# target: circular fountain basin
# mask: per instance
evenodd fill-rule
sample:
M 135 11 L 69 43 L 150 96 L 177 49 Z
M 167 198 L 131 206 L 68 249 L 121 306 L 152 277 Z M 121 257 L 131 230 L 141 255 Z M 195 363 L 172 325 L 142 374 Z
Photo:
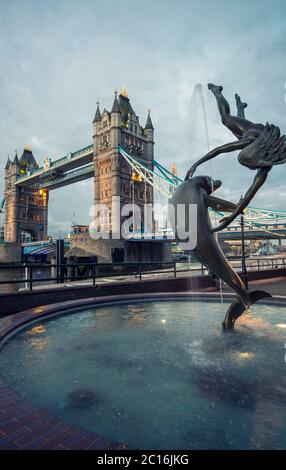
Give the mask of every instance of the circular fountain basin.
M 285 355 L 286 325 L 285 306 L 258 303 L 237 322 L 235 330 L 222 332 L 221 325 L 227 306 L 215 301 L 161 300 L 101 306 L 40 321 L 27 326 L 5 342 L 0 355 L 0 370 L 5 381 L 25 398 L 63 420 L 139 449 L 281 449 L 286 447 L 286 372 Z

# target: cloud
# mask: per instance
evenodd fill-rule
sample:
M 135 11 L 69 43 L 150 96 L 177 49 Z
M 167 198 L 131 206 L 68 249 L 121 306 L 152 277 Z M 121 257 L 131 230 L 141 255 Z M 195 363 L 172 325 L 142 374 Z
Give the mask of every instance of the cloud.
M 24 144 L 31 143 L 36 158 L 41 162 L 48 156 L 55 159 L 92 142 L 92 123 L 97 99 L 101 100 L 101 107 L 111 108 L 114 89 L 125 83 L 134 109 L 144 124 L 147 107 L 151 107 L 155 133 L 155 158 L 169 168 L 175 160 L 180 175 L 184 176 L 190 165 L 207 151 L 206 133 L 200 99 L 195 87 L 198 82 L 202 84 L 206 110 L 210 146 L 213 147 L 234 139 L 232 135 L 220 122 L 215 100 L 205 85 L 210 81 L 221 83 L 234 111 L 234 93 L 239 92 L 248 103 L 247 116 L 254 121 L 276 123 L 285 133 L 285 23 L 285 6 L 283 1 L 241 1 L 239 7 L 228 1 L 161 0 L 142 3 L 126 0 L 119 3 L 111 0 L 78 2 L 48 0 L 44 3 L 31 0 L 10 2 L 2 0 L 0 24 L 0 124 L 1 172 L 0 192 L 3 192 L 3 174 L 7 153 L 13 154 L 16 147 L 20 154 Z M 50 192 L 50 233 L 56 234 L 60 226 L 67 230 L 76 211 L 78 223 L 89 223 L 88 211 L 93 198 L 93 180 Z M 199 171 L 222 179 L 223 183 L 220 193 L 235 201 L 244 193 L 255 175 L 238 164 L 234 154 L 221 156 L 202 167 Z M 261 190 L 252 204 L 268 207 L 286 208 L 284 196 L 278 194 L 275 187 L 283 184 L 286 167 L 272 170 L 263 190 L 271 192 L 264 196 Z

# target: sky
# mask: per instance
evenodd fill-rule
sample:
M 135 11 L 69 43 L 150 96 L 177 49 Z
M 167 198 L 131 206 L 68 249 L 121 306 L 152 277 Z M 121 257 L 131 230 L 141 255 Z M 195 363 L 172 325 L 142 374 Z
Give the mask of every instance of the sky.
M 155 159 L 170 169 L 174 161 L 182 178 L 193 162 L 208 151 L 202 108 L 196 85 L 201 83 L 205 102 L 210 148 L 233 141 L 233 135 L 221 124 L 214 97 L 207 88 L 207 82 L 224 85 L 224 92 L 235 114 L 234 94 L 239 93 L 243 101 L 247 101 L 246 117 L 256 122 L 276 124 L 285 134 L 286 88 L 286 3 L 281 0 L 259 0 L 232 2 L 228 0 L 120 0 L 54 0 L 36 1 L 0 0 L 0 201 L 3 195 L 4 168 L 8 154 L 13 158 L 16 148 L 21 155 L 25 144 L 31 145 L 36 160 L 41 164 L 46 156 L 55 159 L 92 143 L 92 123 L 98 99 L 102 108 L 111 109 L 115 88 L 126 86 L 134 110 L 144 126 L 149 107 L 155 130 Z M 93 197 L 93 181 L 92 179 L 50 192 L 49 213 L 49 234 L 56 236 L 69 231 L 72 223 L 90 223 L 89 211 Z M 217 194 L 236 203 L 251 183 L 255 173 L 237 163 L 237 155 L 234 153 L 220 156 L 201 167 L 198 174 L 206 174 L 222 180 L 224 184 Z M 252 206 L 286 210 L 286 165 L 273 167 L 265 184 L 253 201 Z

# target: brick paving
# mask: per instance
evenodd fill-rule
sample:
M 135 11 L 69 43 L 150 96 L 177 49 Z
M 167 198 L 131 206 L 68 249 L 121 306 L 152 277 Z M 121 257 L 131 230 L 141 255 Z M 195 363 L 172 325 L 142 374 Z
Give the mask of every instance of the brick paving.
M 16 393 L 0 378 L 0 449 L 15 450 L 41 449 L 44 450 L 95 449 L 124 449 L 126 446 L 116 443 L 97 434 L 63 422 L 57 418 L 52 416 L 36 407 L 22 398 Z

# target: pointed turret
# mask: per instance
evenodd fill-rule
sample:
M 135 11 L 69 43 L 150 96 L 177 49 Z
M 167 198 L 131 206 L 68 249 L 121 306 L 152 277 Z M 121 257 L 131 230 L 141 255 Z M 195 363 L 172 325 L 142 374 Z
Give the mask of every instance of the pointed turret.
M 10 167 L 11 163 L 10 157 L 8 155 L 7 161 L 5 166 L 5 170 L 6 170 Z
M 31 170 L 39 167 L 33 155 L 32 150 L 30 146 L 25 146 L 23 153 L 19 161 L 20 169 L 20 173 L 25 173 L 29 170 Z
M 110 137 L 110 144 L 112 148 L 118 148 L 118 147 L 120 143 L 120 134 L 121 122 L 122 118 L 120 106 L 119 104 L 117 90 L 115 90 L 114 93 L 114 100 L 112 108 L 110 115 L 110 124 L 111 128 Z
M 119 94 L 119 106 L 122 118 L 121 123 L 123 127 L 128 127 L 128 123 L 130 116 L 135 115 L 134 111 L 130 103 L 130 102 L 126 88 L 123 86 Z
M 115 113 L 119 114 L 121 113 L 118 100 L 117 94 L 117 90 L 115 90 L 114 95 L 115 93 L 114 100 L 112 108 L 111 113 Z
M 145 129 L 147 129 L 154 130 L 154 129 L 151 118 L 150 113 L 151 112 L 149 108 L 148 112 L 147 121 L 146 119 Z
M 101 115 L 99 106 L 99 102 L 98 100 L 97 105 L 96 112 L 94 118 L 93 123 L 98 122 L 101 120 Z
M 152 161 L 154 157 L 154 129 L 151 118 L 150 113 L 150 109 L 148 109 L 148 114 L 144 130 L 144 134 L 147 140 L 146 151 L 148 160 Z
M 14 161 L 13 159 L 13 164 L 17 166 L 18 168 L 20 165 L 20 163 L 18 158 L 17 151 L 15 153 Z

